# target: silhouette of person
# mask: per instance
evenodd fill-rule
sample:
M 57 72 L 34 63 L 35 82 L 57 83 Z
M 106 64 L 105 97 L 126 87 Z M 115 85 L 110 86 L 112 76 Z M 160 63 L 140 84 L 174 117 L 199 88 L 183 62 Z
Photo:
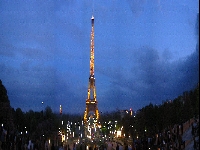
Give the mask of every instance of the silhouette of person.
M 116 150 L 119 150 L 119 145 L 117 143 Z

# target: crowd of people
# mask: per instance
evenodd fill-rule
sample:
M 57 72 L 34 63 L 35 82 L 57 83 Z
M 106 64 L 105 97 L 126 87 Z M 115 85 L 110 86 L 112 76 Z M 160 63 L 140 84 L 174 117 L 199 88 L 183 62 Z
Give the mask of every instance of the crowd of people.
M 175 124 L 174 126 L 166 128 L 162 132 L 156 133 L 154 137 L 152 138 L 143 138 L 139 140 L 136 140 L 134 148 L 137 150 L 142 150 L 150 148 L 150 149 L 159 150 L 183 150 L 185 149 L 187 145 L 192 143 L 194 150 L 200 149 L 199 148 L 199 119 L 192 119 L 182 124 Z M 192 132 L 189 134 L 192 134 L 193 138 L 193 140 L 189 139 L 187 140 L 183 139 L 183 135 L 186 130 L 189 130 L 190 127 L 192 127 Z
M 45 140 L 42 137 L 36 140 L 22 134 L 20 134 L 16 132 L 11 132 L 5 127 L 2 126 L 0 129 L 0 150 L 146 150 L 150 148 L 150 149 L 159 150 L 184 150 L 189 141 L 183 141 L 182 137 L 185 131 L 186 130 L 190 127 L 192 127 L 192 129 L 191 133 L 193 137 L 193 142 L 194 142 L 193 146 L 195 150 L 199 150 L 199 123 L 198 119 L 192 119 L 185 123 L 181 124 L 177 124 L 173 126 L 169 127 L 160 132 L 154 134 L 156 135 L 151 138 L 147 137 L 145 137 L 138 139 L 133 139 L 133 142 L 131 143 L 127 141 L 120 142 L 116 140 L 117 139 L 111 141 L 111 140 L 105 142 L 99 145 L 94 144 L 92 145 L 86 145 L 86 143 L 66 143 L 64 144 L 61 142 L 58 147 L 58 143 L 55 144 L 54 142 L 50 143 L 50 142 Z
M 194 148 L 195 150 L 199 150 L 199 121 L 197 120 L 194 121 L 196 122 L 192 123 L 192 133 L 194 144 Z
M 6 127 L 2 127 L 4 126 L 0 127 L 0 150 L 43 150 L 45 149 L 44 140 L 41 138 L 36 139 L 31 139 L 28 135 L 20 133 L 13 131 L 10 132 L 8 128 L 7 130 Z

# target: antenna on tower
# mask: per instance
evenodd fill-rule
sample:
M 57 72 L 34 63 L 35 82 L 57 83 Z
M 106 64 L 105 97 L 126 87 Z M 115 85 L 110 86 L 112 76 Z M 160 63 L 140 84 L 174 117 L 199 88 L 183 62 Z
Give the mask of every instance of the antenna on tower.
M 94 15 L 94 0 L 92 0 L 92 15 Z

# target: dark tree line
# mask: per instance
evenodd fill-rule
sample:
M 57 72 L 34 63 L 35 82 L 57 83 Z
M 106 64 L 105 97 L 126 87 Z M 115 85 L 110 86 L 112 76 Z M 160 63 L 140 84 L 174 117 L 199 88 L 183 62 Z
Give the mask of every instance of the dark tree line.
M 153 136 L 153 134 L 161 132 L 162 130 L 166 128 L 173 127 L 173 125 L 178 124 L 180 125 L 192 118 L 198 118 L 199 116 L 199 86 L 193 90 L 189 92 L 184 92 L 182 96 L 178 96 L 176 99 L 172 100 L 165 101 L 162 105 L 154 105 L 150 103 L 148 106 L 146 106 L 137 112 L 135 116 L 126 115 L 123 119 L 122 124 L 124 125 L 126 134 L 128 135 L 132 134 L 133 137 L 137 135 L 144 136 L 149 136 L 149 137 Z
M 64 114 L 60 115 L 62 114 L 53 113 L 51 108 L 48 106 L 47 106 L 44 111 L 36 112 L 32 111 L 34 110 L 29 110 L 29 111 L 24 113 L 20 108 L 18 108 L 14 111 L 13 109 L 13 115 L 15 128 L 18 133 L 19 131 L 19 135 L 22 132 L 28 132 L 27 135 L 30 135 L 31 138 L 36 138 L 43 137 L 46 139 L 50 138 L 54 138 L 55 134 L 56 136 L 60 127 L 61 129 L 62 125 L 62 121 L 63 121 L 65 125 L 67 121 L 72 121 L 80 120 L 80 116 L 78 115 Z

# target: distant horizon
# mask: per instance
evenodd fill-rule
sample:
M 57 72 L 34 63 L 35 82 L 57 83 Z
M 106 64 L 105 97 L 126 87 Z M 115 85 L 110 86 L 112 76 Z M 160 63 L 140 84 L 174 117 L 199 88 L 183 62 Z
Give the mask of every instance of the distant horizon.
M 196 87 L 195 87 L 192 89 L 187 91 L 183 91 L 183 94 L 181 95 L 178 95 L 176 98 L 172 99 L 163 100 L 161 104 L 157 105 L 159 106 L 164 104 L 163 103 L 171 100 L 173 101 L 180 96 L 184 96 L 183 95 L 185 92 L 189 92 L 195 90 L 199 85 L 199 83 L 197 83 Z M 37 111 L 31 109 L 25 112 L 26 111 L 24 111 L 20 108 L 21 109 L 23 113 L 24 112 L 25 113 L 31 111 L 36 112 L 40 112 L 45 111 L 46 108 L 49 107 L 51 108 L 52 112 L 59 115 L 60 114 L 59 110 L 57 111 L 53 111 L 53 109 L 49 106 L 45 106 L 45 108 Z M 112 113 L 118 111 L 126 110 L 130 111 L 130 108 L 124 109 L 115 108 L 117 109 L 103 112 L 100 110 L 98 111 L 101 113 Z M 63 113 L 63 111 L 62 109 L 62 114 L 67 115 L 82 115 L 84 114 L 84 110 L 83 113 Z M 154 106 L 158 104 L 154 104 L 150 102 L 150 103 L 137 110 L 132 110 L 133 112 L 137 112 L 137 111 L 142 109 L 143 108 L 149 105 L 150 104 L 152 104 Z M 15 108 L 10 105 L 12 109 L 13 108 L 16 112 L 16 109 L 18 109 L 19 107 L 18 108 Z M 8 96 L 8 99 L 10 102 L 9 98 Z

